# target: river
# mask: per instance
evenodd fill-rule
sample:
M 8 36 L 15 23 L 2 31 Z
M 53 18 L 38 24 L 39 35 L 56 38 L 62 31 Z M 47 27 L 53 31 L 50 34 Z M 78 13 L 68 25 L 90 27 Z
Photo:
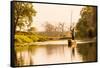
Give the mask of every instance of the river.
M 77 47 L 73 49 L 75 50 L 71 49 L 73 48 L 68 47 L 68 45 L 66 41 L 67 40 L 61 40 L 63 41 L 59 41 L 59 44 L 56 40 L 56 42 L 52 42 L 52 45 L 51 43 L 50 45 L 51 42 L 40 42 L 37 44 L 42 44 L 40 45 L 27 45 L 28 47 L 24 49 L 20 50 L 16 50 L 17 54 L 17 65 L 20 66 L 31 65 L 35 65 L 50 64 L 65 63 L 69 63 L 80 62 L 95 61 L 96 61 L 96 44 L 95 42 L 91 42 L 85 43 L 77 42 Z M 47 44 L 45 43 L 49 43 Z

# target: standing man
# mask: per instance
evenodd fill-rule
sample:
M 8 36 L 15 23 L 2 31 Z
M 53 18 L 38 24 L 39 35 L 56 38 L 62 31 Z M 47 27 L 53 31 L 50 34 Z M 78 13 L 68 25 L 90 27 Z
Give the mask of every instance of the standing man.
M 72 40 L 76 39 L 75 38 L 75 28 L 73 28 L 72 31 Z

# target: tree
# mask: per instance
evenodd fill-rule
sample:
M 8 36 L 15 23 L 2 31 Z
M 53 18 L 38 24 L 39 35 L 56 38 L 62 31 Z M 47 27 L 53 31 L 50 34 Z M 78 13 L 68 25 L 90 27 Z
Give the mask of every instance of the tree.
M 34 8 L 33 7 L 32 3 L 22 2 L 14 2 L 12 3 L 13 5 L 13 10 L 14 16 L 13 14 L 14 19 L 13 17 L 14 21 L 14 23 L 13 23 L 15 27 L 15 31 L 16 30 L 16 26 L 18 26 L 20 28 L 26 24 L 27 24 L 28 28 L 30 26 L 33 20 L 32 21 L 32 17 L 36 15 L 36 12 Z
M 55 29 L 53 25 L 47 22 L 45 24 L 45 31 L 48 32 L 53 32 Z
M 65 24 L 66 23 L 59 23 L 59 27 L 61 32 L 63 33 L 64 32 Z
M 22 27 L 26 26 L 25 25 L 22 20 L 19 19 L 18 23 L 17 24 L 17 25 L 20 29 L 21 32 Z
M 75 27 L 75 23 L 71 23 L 69 28 L 68 28 L 70 32 L 72 39 L 73 41 L 75 38 L 75 30 L 76 32 Z
M 64 37 L 65 35 L 64 36 L 65 28 L 65 23 L 60 22 L 59 24 L 58 22 L 58 31 L 61 32 L 60 36 Z
M 12 30 L 11 33 L 12 35 L 11 42 L 13 42 L 14 38 L 14 37 L 13 33 L 14 35 L 16 31 L 16 27 L 17 25 L 20 29 L 21 31 L 22 27 L 22 25 L 23 27 L 26 23 L 28 27 L 30 26 L 33 20 L 32 21 L 33 18 L 32 17 L 36 15 L 36 12 L 34 8 L 33 7 L 32 3 L 24 2 L 18 2 L 14 1 L 11 3 L 12 9 L 11 13 L 12 11 L 12 21 L 11 26 Z M 12 57 L 11 58 L 15 59 L 11 61 L 11 66 L 16 66 L 17 64 L 17 58 L 15 48 L 16 47 L 12 44 L 10 45 L 14 46 L 10 48 L 13 49 L 10 51 L 14 54 L 10 56 Z
M 87 6 L 83 8 L 82 9 L 80 13 L 81 17 L 78 22 L 76 26 L 77 30 L 79 31 L 77 36 L 81 37 L 82 38 L 87 38 L 85 37 L 90 38 L 97 36 L 96 35 L 96 7 L 93 7 Z M 90 34 L 91 34 L 91 35 L 90 36 Z

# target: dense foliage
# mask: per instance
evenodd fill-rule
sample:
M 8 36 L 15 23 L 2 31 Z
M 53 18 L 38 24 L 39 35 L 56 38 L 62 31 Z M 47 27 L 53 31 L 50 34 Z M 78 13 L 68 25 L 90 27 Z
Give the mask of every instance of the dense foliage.
M 13 10 L 14 16 L 13 16 L 15 28 L 16 30 L 16 26 L 20 28 L 21 31 L 22 27 L 26 25 L 26 26 L 30 26 L 33 20 L 32 17 L 36 15 L 36 12 L 34 8 L 33 7 L 32 3 L 22 2 L 13 2 L 13 8 L 14 12 Z
M 81 17 L 79 20 L 77 26 L 76 24 L 77 31 L 78 29 L 77 37 L 80 38 L 91 38 L 96 37 L 96 22 L 97 24 L 96 19 L 96 7 L 92 7 L 88 6 L 86 7 L 84 7 L 81 11 L 80 13 Z

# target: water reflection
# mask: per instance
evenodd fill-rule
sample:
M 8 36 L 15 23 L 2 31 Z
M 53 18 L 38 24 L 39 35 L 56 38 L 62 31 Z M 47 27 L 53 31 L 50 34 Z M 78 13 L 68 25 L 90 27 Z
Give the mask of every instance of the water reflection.
M 87 44 L 79 44 L 77 48 L 78 48 L 78 52 L 79 52 L 81 56 L 82 54 L 82 58 L 84 62 L 89 61 L 96 61 L 97 60 L 96 57 L 96 43 L 89 43 Z
M 67 63 L 78 62 L 91 61 L 95 61 L 96 59 L 96 48 L 95 43 L 91 43 L 87 44 L 80 44 L 76 46 L 78 47 L 73 49 L 71 48 L 66 45 L 32 45 L 27 48 L 27 49 L 19 51 L 17 51 L 17 58 L 18 64 L 17 64 L 18 66 L 29 65 L 33 65 L 48 64 L 63 63 Z

